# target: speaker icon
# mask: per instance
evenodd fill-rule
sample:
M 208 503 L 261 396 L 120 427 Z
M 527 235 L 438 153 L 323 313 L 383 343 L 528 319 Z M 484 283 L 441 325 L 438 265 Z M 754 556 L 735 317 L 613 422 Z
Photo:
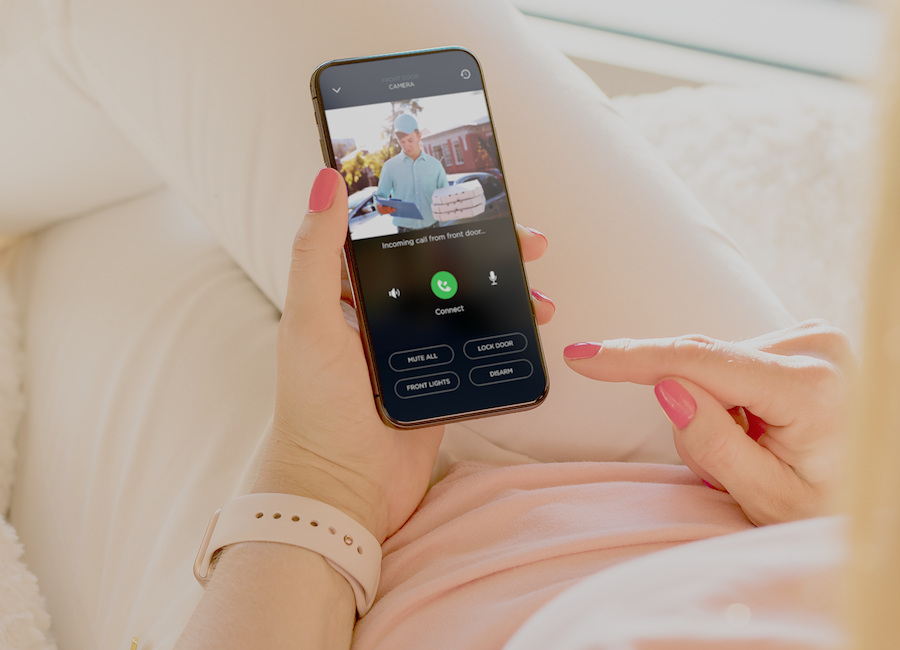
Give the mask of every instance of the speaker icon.
M 401 294 L 400 290 L 396 288 L 393 288 L 387 292 L 389 296 L 395 299 L 399 298 Z

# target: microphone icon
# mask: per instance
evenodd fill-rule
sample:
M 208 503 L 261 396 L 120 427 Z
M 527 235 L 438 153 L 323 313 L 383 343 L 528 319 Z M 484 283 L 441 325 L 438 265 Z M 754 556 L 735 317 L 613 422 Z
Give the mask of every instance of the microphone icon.
M 498 277 L 492 269 L 489 274 L 489 280 L 491 281 L 491 285 L 496 287 Z

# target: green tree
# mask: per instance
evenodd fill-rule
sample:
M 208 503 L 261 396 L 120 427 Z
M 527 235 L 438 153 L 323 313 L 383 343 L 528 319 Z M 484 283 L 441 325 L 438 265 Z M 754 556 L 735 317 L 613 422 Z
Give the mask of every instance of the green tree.
M 339 160 L 346 155 L 352 152 L 355 148 L 355 144 L 353 145 L 343 142 L 337 142 L 333 144 L 333 149 L 336 160 Z
M 366 152 L 360 151 L 351 159 L 343 163 L 341 171 L 351 191 L 357 191 L 365 187 L 377 184 L 384 164 L 388 159 L 394 155 L 389 145 L 385 145 L 382 149 L 374 152 Z
M 355 190 L 358 182 L 364 177 L 366 170 L 366 156 L 363 151 L 357 150 L 356 155 L 351 159 L 344 162 L 341 167 L 341 172 L 351 190 Z
M 380 178 L 382 168 L 385 162 L 395 154 L 390 145 L 387 145 L 378 151 L 371 153 L 368 157 L 368 163 L 369 167 L 376 178 Z
M 496 149 L 492 138 L 486 140 L 480 137 L 479 139 L 474 156 L 477 170 L 483 171 L 491 168 L 495 168 L 499 166 L 497 163 Z

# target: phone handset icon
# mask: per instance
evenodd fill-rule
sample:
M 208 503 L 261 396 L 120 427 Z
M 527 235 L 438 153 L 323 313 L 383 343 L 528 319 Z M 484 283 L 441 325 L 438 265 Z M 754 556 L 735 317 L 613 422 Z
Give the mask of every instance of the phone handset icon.
M 456 278 L 450 273 L 446 271 L 440 271 L 431 278 L 431 289 L 435 296 L 442 299 L 448 299 L 453 297 L 456 293 L 458 289 L 458 284 Z

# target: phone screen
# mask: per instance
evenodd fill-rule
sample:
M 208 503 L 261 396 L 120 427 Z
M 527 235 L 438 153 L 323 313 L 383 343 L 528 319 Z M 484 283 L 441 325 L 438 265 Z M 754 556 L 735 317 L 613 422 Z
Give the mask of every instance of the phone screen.
M 394 426 L 416 426 L 535 406 L 547 395 L 548 381 L 480 67 L 472 54 L 460 48 L 324 63 L 314 74 L 312 85 L 326 160 L 343 174 L 349 189 L 349 229 L 347 255 L 378 404 L 384 418 Z

